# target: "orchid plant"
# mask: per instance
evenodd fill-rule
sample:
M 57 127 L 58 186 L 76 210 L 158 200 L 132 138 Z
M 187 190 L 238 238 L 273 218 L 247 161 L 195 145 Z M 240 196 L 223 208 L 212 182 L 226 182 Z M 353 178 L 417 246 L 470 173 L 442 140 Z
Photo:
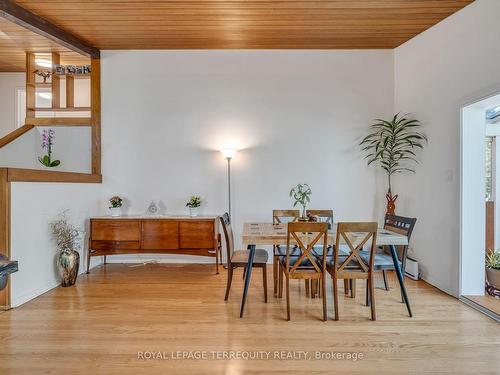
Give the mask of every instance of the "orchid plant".
M 54 143 L 55 131 L 51 129 L 47 129 L 42 131 L 42 144 L 41 142 L 42 149 L 46 150 L 47 153 L 41 157 L 38 158 L 39 162 L 43 165 L 47 167 L 56 167 L 60 165 L 60 160 L 52 160 L 52 147 Z

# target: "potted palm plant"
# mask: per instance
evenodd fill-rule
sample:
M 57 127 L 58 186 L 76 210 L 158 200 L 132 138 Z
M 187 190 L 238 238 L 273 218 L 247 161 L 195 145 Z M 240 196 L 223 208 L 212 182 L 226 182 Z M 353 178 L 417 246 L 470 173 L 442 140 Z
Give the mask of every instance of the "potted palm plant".
M 497 289 L 500 289 L 500 250 L 492 250 L 487 254 L 486 261 L 486 271 L 487 279 L 488 283 Z
M 308 221 L 306 213 L 307 204 L 310 203 L 310 198 L 312 191 L 308 184 L 300 184 L 300 183 L 291 189 L 289 195 L 294 201 L 293 207 L 300 205 L 302 208 L 300 221 Z
M 397 114 L 390 120 L 376 119 L 374 124 L 369 127 L 371 131 L 360 143 L 363 152 L 365 152 L 368 165 L 375 163 L 380 166 L 387 175 L 388 179 L 388 191 L 386 195 L 387 203 L 387 214 L 395 214 L 395 203 L 398 196 L 392 193 L 391 179 L 394 174 L 406 172 L 415 173 L 412 165 L 417 163 L 416 156 L 417 150 L 422 149 L 427 141 L 426 135 L 418 130 L 422 125 L 418 120 L 409 118 L 405 115 L 401 116 Z

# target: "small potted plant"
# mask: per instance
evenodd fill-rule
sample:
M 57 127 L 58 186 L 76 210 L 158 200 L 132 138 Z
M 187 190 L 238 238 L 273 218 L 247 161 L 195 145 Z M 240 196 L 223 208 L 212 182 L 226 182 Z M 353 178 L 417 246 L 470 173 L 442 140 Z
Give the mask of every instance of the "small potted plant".
M 487 254 L 486 261 L 486 271 L 487 279 L 488 283 L 497 289 L 500 289 L 500 250 L 492 250 Z
M 310 203 L 310 197 L 312 193 L 311 189 L 308 184 L 299 184 L 294 187 L 290 191 L 289 195 L 294 201 L 293 207 L 299 205 L 302 207 L 301 218 L 298 219 L 301 221 L 310 221 L 306 214 L 306 208 L 308 203 Z
M 50 223 L 50 229 L 58 251 L 57 264 L 58 272 L 61 278 L 61 286 L 66 287 L 74 285 L 76 281 L 78 273 L 80 256 L 78 251 L 82 243 L 82 236 L 80 235 L 84 232 L 69 222 L 68 210 L 60 214 L 58 219 Z
M 109 199 L 110 205 L 109 209 L 112 217 L 116 217 L 121 216 L 122 210 L 121 208 L 123 204 L 123 199 L 118 196 L 114 196 Z
M 197 196 L 191 196 L 189 200 L 186 204 L 186 207 L 189 207 L 190 212 L 190 216 L 193 217 L 198 216 L 198 210 L 201 205 L 201 197 Z

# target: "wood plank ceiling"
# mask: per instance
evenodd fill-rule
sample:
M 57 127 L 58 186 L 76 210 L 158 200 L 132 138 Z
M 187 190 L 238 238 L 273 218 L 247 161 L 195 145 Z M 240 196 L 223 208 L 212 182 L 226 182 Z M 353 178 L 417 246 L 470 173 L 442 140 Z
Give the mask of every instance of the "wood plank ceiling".
M 100 49 L 341 49 L 365 49 L 394 48 L 474 1 L 472 0 L 243 0 L 172 0 L 168 1 L 146 0 L 95 0 L 91 1 L 73 0 L 16 0 L 18 4 Z
M 25 71 L 25 60 L 26 62 L 25 52 L 29 51 L 42 53 L 59 52 L 61 56 L 61 64 L 89 64 L 89 59 L 76 53 L 26 29 L 0 17 L 0 72 L 21 72 Z

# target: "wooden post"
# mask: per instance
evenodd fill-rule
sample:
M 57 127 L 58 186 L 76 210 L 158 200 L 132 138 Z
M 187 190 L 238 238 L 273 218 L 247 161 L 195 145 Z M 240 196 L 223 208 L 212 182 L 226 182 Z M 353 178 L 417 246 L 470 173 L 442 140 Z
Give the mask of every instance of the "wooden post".
M 0 254 L 4 255 L 10 259 L 10 183 L 8 180 L 8 168 L 0 168 Z M 5 289 L 0 292 L 0 309 L 5 310 L 10 308 L 10 275 L 9 280 Z
M 91 106 L 92 146 L 91 150 L 92 160 L 92 174 L 101 175 L 101 107 L 100 84 L 100 58 L 91 58 Z
M 74 87 L 74 77 L 71 75 L 67 75 L 66 78 L 66 107 L 69 108 L 73 108 L 74 106 L 74 92 L 75 94 Z
M 57 74 L 52 74 L 51 79 L 52 85 L 51 83 L 52 104 L 52 108 L 60 108 L 60 78 Z M 55 65 L 61 64 L 60 63 L 60 57 L 59 53 L 52 52 L 51 56 L 52 68 L 52 73 L 56 72 L 55 71 Z
M 35 113 L 34 109 L 36 106 L 35 96 L 36 92 L 36 86 L 35 75 L 34 71 L 36 70 L 35 65 L 35 55 L 31 52 L 27 52 L 26 55 L 26 117 L 34 117 Z

